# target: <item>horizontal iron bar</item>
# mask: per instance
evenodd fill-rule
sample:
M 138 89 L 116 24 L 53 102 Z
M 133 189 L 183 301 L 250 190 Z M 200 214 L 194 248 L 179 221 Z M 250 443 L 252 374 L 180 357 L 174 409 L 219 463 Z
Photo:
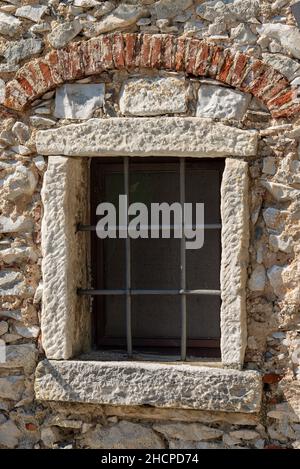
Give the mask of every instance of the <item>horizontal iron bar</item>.
M 132 289 L 128 290 L 124 289 L 112 290 L 83 289 L 78 289 L 78 294 L 82 296 L 83 295 L 96 296 L 116 296 L 125 295 L 129 294 L 133 296 L 146 295 L 159 295 L 163 296 L 180 295 L 198 295 L 219 296 L 222 292 L 219 290 L 159 290 L 144 290 Z
M 158 229 L 156 228 L 163 229 L 171 229 L 180 228 L 180 225 L 147 225 L 143 225 L 139 228 L 143 230 L 150 229 Z M 215 230 L 223 228 L 221 224 L 206 224 L 204 225 L 192 225 L 192 228 L 194 230 L 197 228 L 203 228 L 206 230 Z M 94 225 L 90 225 L 78 224 L 77 227 L 77 231 L 96 231 L 96 226 Z M 115 225 L 117 226 L 110 227 L 110 230 L 114 229 L 118 230 L 122 228 L 122 230 L 128 230 L 128 227 L 121 227 L 119 225 Z M 189 228 L 191 228 L 188 224 L 187 226 Z

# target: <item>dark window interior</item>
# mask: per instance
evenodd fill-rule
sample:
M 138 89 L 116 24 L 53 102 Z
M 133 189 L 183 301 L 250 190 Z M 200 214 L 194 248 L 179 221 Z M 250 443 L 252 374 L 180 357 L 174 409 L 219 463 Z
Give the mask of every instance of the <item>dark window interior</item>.
M 131 326 L 133 351 L 180 355 L 181 321 L 181 308 L 180 295 L 144 295 L 131 296 Z M 131 288 L 138 290 L 180 290 L 180 239 L 149 239 L 130 239 Z M 171 203 L 180 201 L 180 162 L 178 158 L 167 159 L 162 158 L 129 158 L 129 202 L 144 202 L 149 208 L 152 202 L 166 202 Z M 187 338 L 186 346 L 188 357 L 220 357 L 220 295 L 212 296 L 202 294 L 186 296 Z M 185 159 L 185 202 L 205 202 L 205 224 L 221 224 L 220 209 L 220 185 L 225 161 L 218 159 Z M 96 349 L 126 350 L 126 295 L 93 295 L 94 342 Z M 92 243 L 92 267 L 93 289 L 106 290 L 126 289 L 126 241 L 122 239 L 98 239 L 95 231 L 91 231 Z M 221 229 L 210 229 L 205 231 L 205 240 L 203 248 L 198 250 L 186 250 L 186 289 L 191 290 L 220 290 Z M 91 225 L 95 225 L 99 219 L 96 215 L 96 207 L 101 202 L 113 202 L 117 208 L 119 194 L 125 194 L 123 158 L 92 158 L 91 167 Z

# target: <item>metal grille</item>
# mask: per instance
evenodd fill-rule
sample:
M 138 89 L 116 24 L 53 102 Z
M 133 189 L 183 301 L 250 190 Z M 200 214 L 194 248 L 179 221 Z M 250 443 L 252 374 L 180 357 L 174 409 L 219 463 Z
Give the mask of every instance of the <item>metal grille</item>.
M 132 339 L 132 314 L 131 301 L 133 296 L 154 295 L 166 296 L 179 295 L 181 299 L 181 359 L 186 361 L 187 351 L 187 315 L 186 300 L 188 295 L 197 295 L 220 296 L 220 290 L 199 289 L 191 290 L 186 289 L 186 240 L 183 235 L 180 242 L 180 289 L 135 289 L 131 288 L 131 241 L 128 235 L 125 240 L 126 250 L 125 262 L 126 264 L 125 274 L 126 278 L 125 283 L 126 289 L 78 289 L 78 295 L 101 296 L 126 296 L 126 335 L 127 351 L 128 357 L 132 357 L 133 352 Z M 182 208 L 185 202 L 186 189 L 185 184 L 186 177 L 185 172 L 186 163 L 184 158 L 180 158 L 180 201 Z M 129 205 L 129 157 L 125 157 L 123 161 L 124 179 L 124 191 L 127 196 L 127 201 Z M 97 226 L 79 224 L 77 228 L 80 231 L 95 231 Z M 221 224 L 209 224 L 202 226 L 206 230 L 221 230 Z M 128 209 L 127 212 L 127 225 L 129 221 L 128 218 Z M 170 228 L 174 227 L 171 224 Z

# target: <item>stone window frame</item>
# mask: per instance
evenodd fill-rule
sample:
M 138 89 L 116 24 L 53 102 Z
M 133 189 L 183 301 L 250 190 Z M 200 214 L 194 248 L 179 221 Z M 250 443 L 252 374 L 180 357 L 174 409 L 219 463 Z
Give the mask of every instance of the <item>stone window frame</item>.
M 248 165 L 244 157 L 255 155 L 257 150 L 257 132 L 241 130 L 200 118 L 129 118 L 93 119 L 81 124 L 73 124 L 60 128 L 37 132 L 37 149 L 40 154 L 49 156 L 42 192 L 44 211 L 42 226 L 42 268 L 44 287 L 41 325 L 42 333 L 42 343 L 47 359 L 39 364 L 36 373 L 35 388 L 37 399 L 121 405 L 150 405 L 154 406 L 244 412 L 259 412 L 261 397 L 261 379 L 258 372 L 242 370 L 247 339 L 246 293 L 249 235 Z M 192 365 L 187 363 L 169 364 L 124 361 L 102 358 L 95 360 L 94 354 L 79 356 L 83 352 L 88 351 L 90 341 L 89 300 L 76 294 L 77 287 L 87 287 L 88 272 L 85 268 L 89 254 L 86 233 L 76 233 L 77 223 L 88 221 L 88 197 L 84 197 L 88 183 L 88 157 L 99 156 L 151 156 L 155 155 L 185 157 L 226 157 L 221 192 L 222 239 L 221 284 L 222 307 L 221 312 L 221 346 L 222 362 L 221 367 Z M 122 127 L 122 138 L 118 138 L 119 134 Z

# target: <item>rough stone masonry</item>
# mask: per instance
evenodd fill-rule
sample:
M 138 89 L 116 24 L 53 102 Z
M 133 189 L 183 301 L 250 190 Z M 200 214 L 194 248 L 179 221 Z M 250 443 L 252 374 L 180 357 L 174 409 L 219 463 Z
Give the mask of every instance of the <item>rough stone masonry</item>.
M 298 0 L 108 0 L 72 0 L 65 2 L 54 0 L 0 0 L 0 126 L 0 266 L 0 339 L 6 343 L 6 361 L 0 364 L 0 448 L 168 448 L 172 449 L 223 448 L 300 448 L 300 151 L 300 29 L 290 7 Z M 136 405 L 134 394 L 118 400 L 122 391 L 108 392 L 101 380 L 93 389 L 95 400 L 85 399 L 77 373 L 82 370 L 88 383 L 93 384 L 92 375 L 99 366 L 96 362 L 73 362 L 72 369 L 66 361 L 57 361 L 55 380 L 49 371 L 40 330 L 43 294 L 41 228 L 44 212 L 41 192 L 48 165 L 48 155 L 94 156 L 95 144 L 88 147 L 84 129 L 89 129 L 101 154 L 101 143 L 112 153 L 117 145 L 117 152 L 142 152 L 146 157 L 155 143 L 171 154 L 175 146 L 182 156 L 191 150 L 199 153 L 242 159 L 249 167 L 249 186 L 245 195 L 250 207 L 248 260 L 245 284 L 247 334 L 244 370 L 229 372 L 203 369 L 203 386 L 193 400 L 187 395 L 187 406 L 176 408 L 181 383 L 180 369 L 173 370 L 177 385 L 169 397 L 170 406 L 160 405 L 159 384 L 168 374 L 163 365 L 158 366 L 155 380 L 155 365 L 149 365 L 143 377 L 149 405 Z M 118 137 L 128 127 L 135 129 L 141 139 L 134 148 Z M 166 142 L 154 138 L 154 130 L 172 127 Z M 69 389 L 60 386 L 62 376 L 77 385 Z M 220 390 L 211 400 L 209 391 L 212 381 Z M 105 142 L 93 128 L 100 119 Z M 39 381 L 49 395 L 49 399 L 39 397 Z M 53 190 L 60 191 L 59 178 L 53 178 Z M 107 396 L 104 404 L 96 403 L 99 394 Z M 143 390 L 131 379 L 133 388 L 143 395 Z M 230 398 L 225 397 L 223 385 L 229 386 Z M 258 404 L 261 389 L 256 376 L 263 386 L 263 398 Z M 240 378 L 243 384 L 243 403 L 240 394 Z M 194 375 L 184 377 L 193 383 Z M 57 135 L 64 144 L 58 147 Z M 117 376 L 118 368 L 112 368 L 112 373 Z M 139 131 L 149 138 L 142 140 Z M 52 276 L 51 265 L 46 275 Z

